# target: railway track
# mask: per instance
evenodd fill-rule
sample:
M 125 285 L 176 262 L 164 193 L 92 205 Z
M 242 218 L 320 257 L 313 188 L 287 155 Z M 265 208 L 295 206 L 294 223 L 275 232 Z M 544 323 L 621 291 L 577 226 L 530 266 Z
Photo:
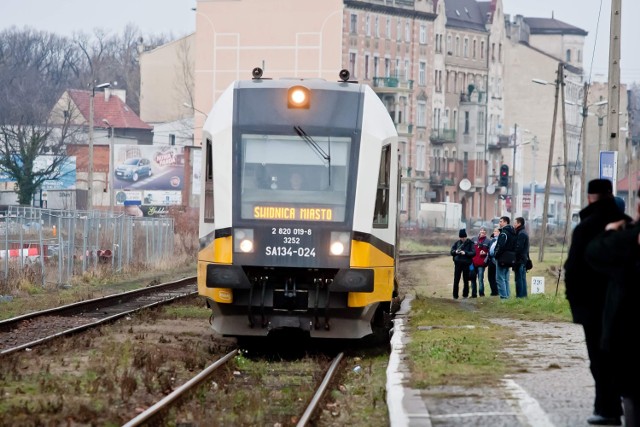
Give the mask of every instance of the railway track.
M 196 277 L 190 277 L 178 281 L 161 284 L 114 295 L 79 302 L 51 309 L 31 313 L 0 321 L 0 356 L 9 354 L 44 343 L 54 338 L 71 334 L 108 322 L 112 321 L 142 309 L 168 303 L 174 300 L 197 294 Z
M 118 319 L 139 310 L 170 302 L 176 299 L 197 294 L 196 283 L 196 276 L 177 281 L 143 288 L 127 292 L 75 303 L 51 309 L 31 313 L 0 321 L 0 356 L 9 354 L 44 343 L 54 338 L 82 331 L 95 326 Z M 443 252 L 425 252 L 421 253 L 400 253 L 400 261 L 413 261 L 449 255 Z
M 125 424 L 124 427 L 133 427 L 147 424 L 166 414 L 175 403 L 189 398 L 198 386 L 207 380 L 219 369 L 224 366 L 238 354 L 238 349 L 232 351 L 204 369 L 171 393 Z M 341 352 L 331 362 L 319 381 L 317 371 L 303 373 L 307 382 L 316 384 L 312 393 L 295 396 L 299 399 L 306 399 L 308 402 L 299 416 L 288 417 L 298 420 L 296 426 L 303 427 L 310 423 L 315 415 L 328 387 L 340 371 L 339 365 L 345 354 Z M 278 379 L 280 388 L 298 385 L 284 383 L 281 378 L 294 378 L 289 380 L 295 382 L 301 381 L 296 362 L 280 361 L 277 368 L 271 371 L 271 376 Z M 250 381 L 240 381 L 240 387 L 252 387 L 254 382 Z M 269 418 L 269 407 L 262 410 L 255 409 L 259 412 L 265 412 Z M 271 381 L 261 374 L 260 382 L 267 382 Z M 266 401 L 267 406 L 272 407 L 273 401 Z M 228 384 L 226 388 L 233 388 L 233 384 Z M 230 382 L 234 382 L 235 376 Z M 209 394 L 215 392 L 210 390 Z M 317 368 L 320 370 L 320 363 Z

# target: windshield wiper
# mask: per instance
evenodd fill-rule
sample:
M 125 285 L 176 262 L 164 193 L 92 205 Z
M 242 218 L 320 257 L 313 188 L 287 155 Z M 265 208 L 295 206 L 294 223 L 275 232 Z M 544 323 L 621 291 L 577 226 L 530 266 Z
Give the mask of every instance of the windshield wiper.
M 323 150 L 312 137 L 307 134 L 300 126 L 294 126 L 295 131 L 306 143 L 318 153 L 322 158 L 330 163 L 330 155 Z

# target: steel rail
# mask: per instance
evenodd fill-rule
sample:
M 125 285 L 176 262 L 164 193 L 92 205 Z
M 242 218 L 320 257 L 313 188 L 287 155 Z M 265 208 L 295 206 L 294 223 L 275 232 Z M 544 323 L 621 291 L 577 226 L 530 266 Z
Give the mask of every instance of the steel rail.
M 338 366 L 344 355 L 341 351 L 335 358 L 327 371 L 323 380 L 299 421 L 296 427 L 302 427 L 306 426 L 317 407 L 331 380 L 337 371 Z
M 206 368 L 194 377 L 176 389 L 171 393 L 131 420 L 122 426 L 127 427 L 139 426 L 152 418 L 187 392 L 199 384 L 214 372 L 218 368 L 226 363 L 226 362 L 237 354 L 238 350 L 235 349 Z

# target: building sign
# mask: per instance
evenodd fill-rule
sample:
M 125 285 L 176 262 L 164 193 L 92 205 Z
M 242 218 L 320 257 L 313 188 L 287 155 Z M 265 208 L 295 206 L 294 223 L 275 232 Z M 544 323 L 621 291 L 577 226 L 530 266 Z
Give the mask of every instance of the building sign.
M 600 151 L 600 179 L 607 179 L 612 181 L 613 190 L 613 194 L 617 193 L 616 192 L 617 186 L 617 151 Z

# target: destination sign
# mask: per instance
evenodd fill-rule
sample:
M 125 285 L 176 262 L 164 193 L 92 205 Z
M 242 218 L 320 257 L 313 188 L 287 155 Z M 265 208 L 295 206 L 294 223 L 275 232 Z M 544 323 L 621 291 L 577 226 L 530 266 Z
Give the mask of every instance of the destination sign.
M 333 209 L 329 208 L 305 207 L 270 206 L 269 206 L 254 206 L 253 211 L 253 219 L 259 219 L 282 220 L 313 221 L 333 221 Z

